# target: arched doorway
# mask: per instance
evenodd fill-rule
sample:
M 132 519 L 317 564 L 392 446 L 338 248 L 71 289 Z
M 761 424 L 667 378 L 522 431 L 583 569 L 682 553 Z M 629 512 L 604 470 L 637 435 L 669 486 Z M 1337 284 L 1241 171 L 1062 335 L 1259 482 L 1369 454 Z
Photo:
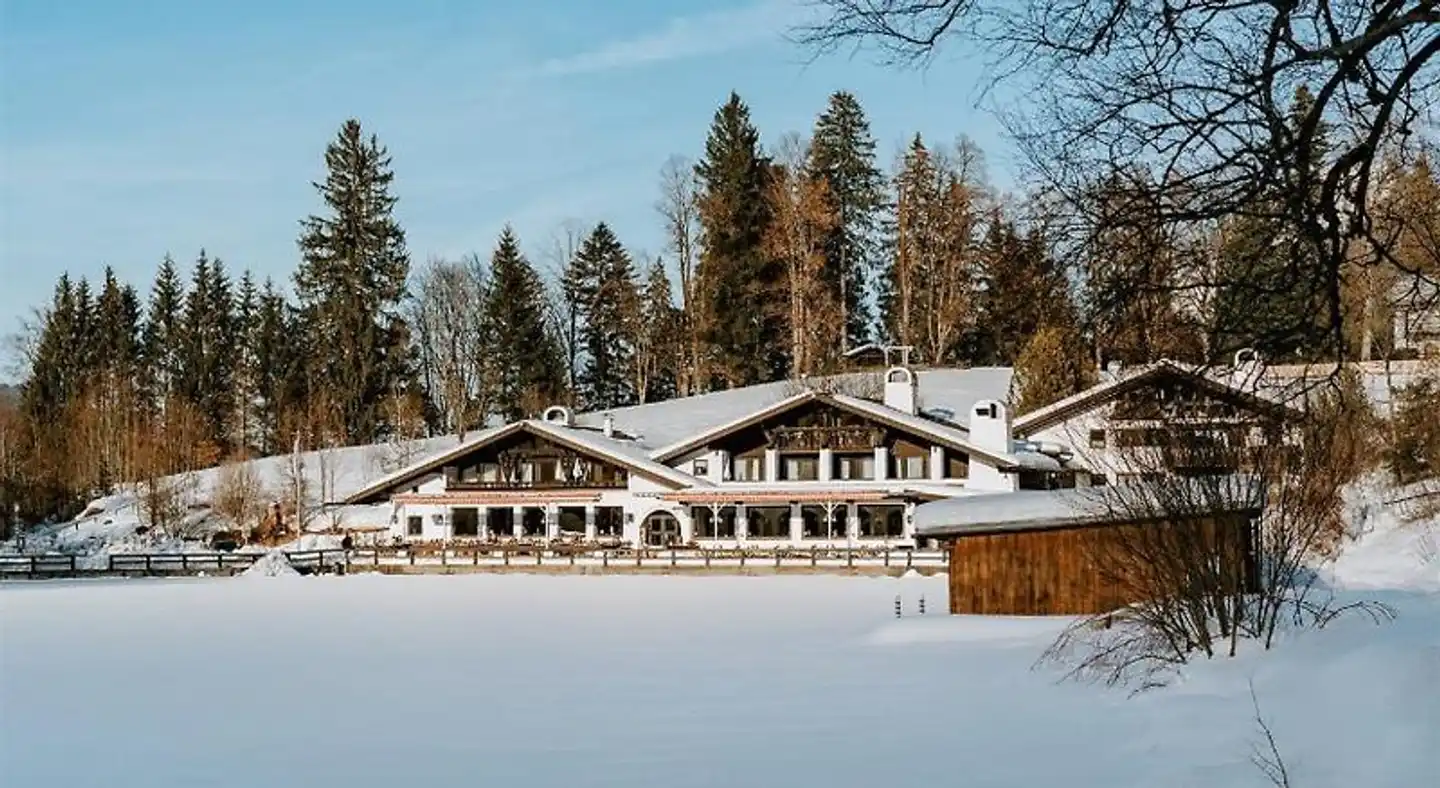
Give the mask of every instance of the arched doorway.
M 642 535 L 643 543 L 648 547 L 663 547 L 681 542 L 681 531 L 679 522 L 673 514 L 663 511 L 658 511 L 650 514 L 643 520 Z

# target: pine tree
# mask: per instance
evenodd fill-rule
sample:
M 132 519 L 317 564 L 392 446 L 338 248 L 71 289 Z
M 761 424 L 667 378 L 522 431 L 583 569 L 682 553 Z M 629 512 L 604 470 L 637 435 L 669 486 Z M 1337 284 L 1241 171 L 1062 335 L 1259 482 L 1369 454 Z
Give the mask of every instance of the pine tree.
M 228 450 L 232 438 L 235 355 L 237 340 L 235 336 L 231 285 L 222 261 L 209 259 L 202 249 L 193 271 L 191 288 L 185 300 L 181 359 L 182 377 L 181 395 L 203 417 L 206 434 L 205 454 L 217 455 Z
M 1092 337 L 1100 364 L 1116 361 L 1136 365 L 1164 358 L 1197 362 L 1203 353 L 1197 315 L 1181 309 L 1177 294 L 1183 290 L 1180 273 L 1190 267 L 1185 261 L 1186 251 L 1176 238 L 1176 228 L 1163 220 L 1152 198 L 1151 175 L 1141 167 L 1125 167 L 1100 179 L 1086 196 L 1089 224 L 1080 253 L 1082 280 L 1080 307 L 1087 333 Z
M 1021 352 L 1043 324 L 1078 325 L 1079 319 L 1062 264 L 1048 253 L 1043 238 L 1034 232 L 1023 236 L 1018 227 L 996 208 L 990 217 L 982 245 L 982 291 L 978 300 L 976 328 L 969 343 L 967 359 L 971 364 L 1009 366 L 1017 364 Z
M 29 377 L 23 387 L 24 409 L 31 421 L 40 427 L 55 424 L 58 415 L 74 395 L 75 373 L 76 366 L 72 357 L 71 338 L 74 334 L 75 312 L 75 289 L 67 272 L 63 273 L 57 281 L 51 303 L 43 314 Z
M 1019 415 L 1044 407 L 1083 390 L 1096 382 L 1097 374 L 1073 322 L 1068 321 L 1041 326 L 1029 337 L 1015 363 L 1014 379 L 1015 393 L 1015 413 Z
M 231 444 L 244 455 L 257 440 L 252 414 L 258 395 L 254 340 L 259 296 L 252 273 L 247 269 L 243 273 L 234 294 L 233 305 L 233 323 L 229 329 L 235 345 L 232 355 L 233 371 L 232 375 L 233 397 L 231 401 L 233 434 Z
M 68 348 L 67 355 L 72 361 L 75 378 L 81 384 L 87 383 L 100 366 L 100 351 L 97 341 L 96 312 L 89 282 L 82 276 L 76 284 L 74 295 L 73 321 L 70 326 L 71 331 L 67 341 Z
M 515 233 L 507 226 L 501 235 L 491 261 L 491 284 L 485 311 L 493 325 L 494 346 L 490 354 L 494 370 L 496 410 L 508 421 L 533 415 L 558 400 L 563 393 L 561 350 L 547 322 L 544 283 L 521 251 Z
M 180 361 L 183 331 L 183 308 L 185 294 L 172 258 L 166 254 L 157 272 L 148 303 L 141 341 L 142 375 L 142 389 L 148 408 L 155 409 L 179 395 L 183 372 Z
M 116 278 L 113 269 L 107 266 L 104 275 L 104 283 L 97 304 L 97 321 L 96 334 L 98 358 L 104 369 L 122 378 L 128 383 L 131 379 L 137 359 L 139 338 L 139 317 L 133 289 L 121 285 Z
M 580 319 L 578 334 L 583 354 L 576 379 L 578 400 L 585 409 L 601 409 L 633 404 L 637 398 L 632 386 L 634 378 L 634 347 L 627 325 L 636 313 L 639 301 L 631 258 L 609 227 L 603 221 L 594 228 L 567 269 L 564 288 Z
M 787 314 L 782 267 L 763 252 L 763 242 L 770 218 L 765 197 L 770 178 L 770 162 L 761 151 L 758 132 L 750 120 L 750 111 L 737 94 L 733 93 L 715 114 L 706 143 L 705 158 L 694 167 L 701 184 L 700 217 L 702 250 L 697 271 L 700 331 L 710 357 L 723 385 L 741 386 L 784 377 L 789 370 Z
M 296 350 L 300 337 L 296 321 L 290 314 L 290 308 L 271 280 L 267 279 L 259 294 L 247 344 L 251 349 L 254 367 L 254 399 L 251 409 L 262 454 L 271 454 L 284 450 L 283 417 L 305 397 L 303 359 Z
M 1340 308 L 1328 286 L 1328 275 L 1318 264 L 1319 255 L 1294 217 L 1314 213 L 1305 203 L 1317 200 L 1322 188 L 1318 177 L 1329 148 L 1324 123 L 1316 129 L 1310 147 L 1285 152 L 1290 164 L 1263 193 L 1247 213 L 1233 218 L 1222 227 L 1219 260 L 1219 285 L 1214 304 L 1211 347 L 1220 356 L 1248 346 L 1271 360 L 1314 360 L 1343 350 L 1343 337 L 1332 336 L 1331 310 Z M 1298 139 L 1299 129 L 1314 106 L 1314 97 L 1303 84 L 1295 92 L 1290 113 L 1290 132 Z
M 825 277 L 843 310 L 845 331 L 840 340 L 841 350 L 862 344 L 870 339 L 873 318 L 867 297 L 874 277 L 878 254 L 877 232 L 884 199 L 884 178 L 876 164 L 875 143 L 865 114 L 857 98 L 851 93 L 840 91 L 831 95 L 826 110 L 816 121 L 810 148 L 810 174 L 825 181 L 832 210 L 839 220 L 827 239 Z
M 635 375 L 634 389 L 641 403 L 668 399 L 677 395 L 679 368 L 683 357 L 685 337 L 682 332 L 682 316 L 679 309 L 674 305 L 670 279 L 661 260 L 657 258 L 648 271 L 644 289 L 640 296 L 640 307 L 631 322 L 635 357 L 634 369 Z
M 391 395 L 414 388 L 405 327 L 398 311 L 410 267 L 404 232 L 392 215 L 396 200 L 390 190 L 393 179 L 389 155 L 373 135 L 365 139 L 359 121 L 347 120 L 325 152 L 327 175 L 324 183 L 315 185 L 330 213 L 305 219 L 299 243 L 303 261 L 295 275 L 296 292 L 309 344 L 326 351 L 310 358 L 309 373 L 312 382 L 324 381 L 337 400 L 345 439 L 353 443 L 373 441 L 383 430 L 381 407 Z

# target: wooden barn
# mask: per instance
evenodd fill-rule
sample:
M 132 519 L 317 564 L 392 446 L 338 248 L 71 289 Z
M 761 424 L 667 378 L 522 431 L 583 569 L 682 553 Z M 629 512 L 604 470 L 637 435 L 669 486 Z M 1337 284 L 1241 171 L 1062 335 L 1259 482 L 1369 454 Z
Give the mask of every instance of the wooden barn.
M 1212 588 L 1255 590 L 1259 584 L 1257 524 L 1264 500 L 1254 485 L 1234 476 L 1231 482 L 1179 480 L 976 496 L 922 504 L 915 511 L 916 536 L 941 541 L 949 551 L 949 607 L 952 614 L 1025 615 L 1073 615 L 1105 613 L 1191 583 L 1205 583 Z

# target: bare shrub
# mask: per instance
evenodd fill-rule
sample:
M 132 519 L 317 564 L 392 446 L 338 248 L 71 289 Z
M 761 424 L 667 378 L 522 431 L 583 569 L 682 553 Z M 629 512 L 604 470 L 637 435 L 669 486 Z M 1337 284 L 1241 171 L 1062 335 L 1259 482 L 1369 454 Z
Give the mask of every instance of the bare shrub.
M 1083 618 L 1063 632 L 1041 658 L 1070 665 L 1070 677 L 1144 689 L 1162 683 L 1167 670 L 1196 656 L 1234 655 L 1242 638 L 1271 648 L 1276 634 L 1285 627 L 1323 627 L 1343 612 L 1364 612 L 1378 622 L 1394 616 L 1390 607 L 1365 601 L 1341 605 L 1320 583 L 1311 566 L 1330 553 L 1343 531 L 1341 492 L 1363 465 L 1345 442 L 1349 436 L 1332 421 L 1347 409 L 1326 399 L 1326 394 L 1298 420 L 1239 427 L 1214 422 L 1204 428 L 1175 426 L 1151 430 L 1147 446 L 1134 448 L 1126 459 L 1141 479 L 1098 489 L 1092 497 L 1096 517 L 1133 525 L 1114 529 L 1114 537 L 1099 541 L 1089 557 L 1124 606 L 1112 612 Z
M 1252 744 L 1251 761 L 1261 772 L 1271 784 L 1277 788 L 1290 788 L 1290 782 L 1287 768 L 1280 752 L 1272 730 L 1262 715 L 1252 681 L 1249 688 L 1254 712 L 1254 720 L 1263 740 L 1263 744 Z
M 252 463 L 240 461 L 224 465 L 220 469 L 212 504 L 213 512 L 231 523 L 247 540 L 264 515 L 266 507 L 264 486 Z

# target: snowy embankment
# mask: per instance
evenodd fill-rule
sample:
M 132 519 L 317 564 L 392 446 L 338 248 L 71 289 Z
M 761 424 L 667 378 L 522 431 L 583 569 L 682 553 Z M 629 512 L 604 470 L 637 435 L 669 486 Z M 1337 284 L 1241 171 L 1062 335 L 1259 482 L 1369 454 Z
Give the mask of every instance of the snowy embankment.
M 1237 658 L 1193 663 L 1169 686 L 1130 698 L 1122 691 L 1059 681 L 1061 668 L 1034 664 L 1064 619 L 946 617 L 944 578 L 732 577 L 365 576 L 25 584 L 0 588 L 0 757 L 7 785 L 130 786 L 478 785 L 577 786 L 1031 786 L 1268 786 L 1249 758 L 1263 736 L 1254 720 L 1251 685 L 1296 788 L 1429 785 L 1440 772 L 1440 595 L 1432 584 L 1440 567 L 1417 546 L 1434 527 L 1372 516 L 1369 527 L 1324 574 L 1342 600 L 1373 599 L 1393 605 L 1399 617 L 1383 626 L 1349 616 L 1323 630 L 1288 633 L 1270 653 L 1249 647 Z M 897 595 L 907 617 L 893 617 Z
M 26 552 L 60 552 L 81 555 L 84 567 L 102 566 L 110 553 L 209 551 L 208 536 L 234 526 L 212 512 L 212 506 L 227 469 L 215 467 L 172 478 L 169 483 L 178 490 L 186 513 L 170 535 L 145 529 L 146 519 L 136 490 L 126 490 L 92 501 L 81 515 L 69 522 L 36 528 L 26 534 Z M 378 444 L 301 453 L 299 463 L 311 506 L 342 499 L 393 469 L 448 448 L 457 440 L 453 435 L 394 444 Z M 261 500 L 293 499 L 294 456 L 284 455 L 253 460 L 245 463 L 257 484 L 256 497 Z M 332 510 L 346 525 L 371 526 L 381 523 L 388 513 L 368 507 L 343 507 Z M 307 536 L 303 545 L 307 549 L 332 546 L 329 539 Z M 328 514 L 309 523 L 312 530 L 327 528 L 334 521 Z M 15 542 L 0 544 L 0 552 L 16 550 Z

